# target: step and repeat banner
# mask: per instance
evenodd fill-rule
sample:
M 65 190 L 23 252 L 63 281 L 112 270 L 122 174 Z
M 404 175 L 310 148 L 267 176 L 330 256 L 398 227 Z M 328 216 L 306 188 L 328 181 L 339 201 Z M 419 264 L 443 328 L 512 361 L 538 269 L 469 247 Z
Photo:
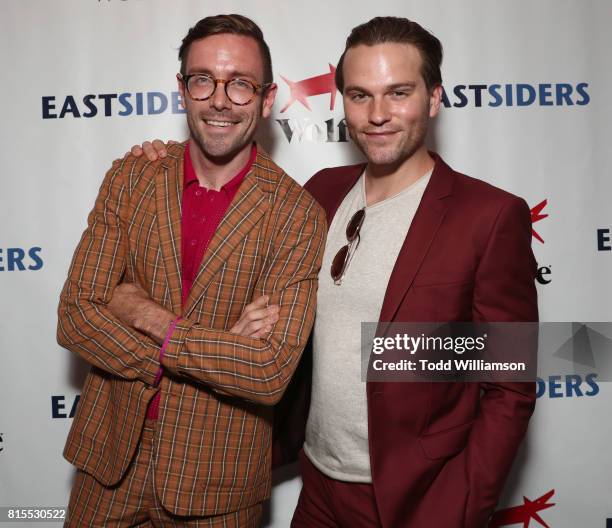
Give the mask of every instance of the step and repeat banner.
M 134 144 L 151 138 L 184 139 L 188 134 L 176 87 L 177 50 L 189 27 L 206 15 L 236 12 L 251 17 L 261 26 L 271 49 L 278 92 L 274 113 L 260 131 L 259 140 L 285 170 L 301 184 L 322 167 L 351 163 L 361 158 L 348 137 L 340 95 L 335 93 L 332 72 L 351 28 L 379 14 L 413 18 L 440 38 L 445 48 L 443 106 L 427 141 L 452 167 L 524 197 L 532 211 L 534 252 L 538 262 L 538 290 L 542 321 L 576 321 L 566 344 L 595 342 L 580 321 L 612 321 L 612 148 L 612 65 L 610 61 L 612 3 L 605 1 L 540 0 L 536 2 L 413 0 L 275 2 L 263 0 L 213 2 L 188 0 L 4 0 L 0 6 L 0 49 L 2 69 L 0 232 L 0 506 L 65 507 L 75 471 L 61 456 L 88 366 L 55 343 L 57 301 L 73 253 L 106 170 Z M 594 367 L 581 376 L 558 373 L 538 379 L 538 404 L 529 431 L 491 526 L 612 527 L 612 457 L 610 453 L 612 390 Z M 301 487 L 298 472 L 291 468 L 277 475 L 265 526 L 287 528 Z M 307 103 L 291 98 L 291 87 L 298 85 Z

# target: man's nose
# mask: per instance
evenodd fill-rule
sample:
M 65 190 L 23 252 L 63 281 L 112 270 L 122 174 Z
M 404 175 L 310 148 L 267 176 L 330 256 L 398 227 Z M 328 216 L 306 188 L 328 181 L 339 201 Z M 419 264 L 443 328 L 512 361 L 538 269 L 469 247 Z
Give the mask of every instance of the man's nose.
M 217 82 L 216 88 L 213 94 L 210 98 L 210 104 L 214 109 L 218 110 L 222 110 L 227 109 L 231 107 L 231 102 L 228 97 L 225 90 L 226 86 L 225 82 Z
M 389 104 L 385 101 L 384 97 L 373 97 L 370 103 L 369 113 L 368 117 L 370 122 L 377 125 L 381 125 L 385 123 L 391 119 L 390 113 Z

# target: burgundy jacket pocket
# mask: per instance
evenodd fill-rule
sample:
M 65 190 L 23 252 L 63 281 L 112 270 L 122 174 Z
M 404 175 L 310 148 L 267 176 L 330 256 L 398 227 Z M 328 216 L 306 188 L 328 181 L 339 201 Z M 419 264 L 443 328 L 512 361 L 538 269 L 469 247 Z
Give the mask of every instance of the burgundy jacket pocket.
M 420 444 L 426 458 L 434 460 L 453 456 L 463 450 L 467 444 L 473 421 L 473 420 L 438 432 L 425 434 L 419 437 Z

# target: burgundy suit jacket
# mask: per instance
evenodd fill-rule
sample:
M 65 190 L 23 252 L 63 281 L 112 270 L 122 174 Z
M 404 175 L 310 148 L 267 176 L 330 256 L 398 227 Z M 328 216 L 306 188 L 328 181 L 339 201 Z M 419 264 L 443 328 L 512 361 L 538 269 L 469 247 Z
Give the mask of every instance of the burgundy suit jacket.
M 479 528 L 485 525 L 496 504 L 535 405 L 535 383 L 513 383 L 367 382 L 369 442 L 372 479 L 381 522 L 385 528 Z M 389 280 L 380 316 L 380 322 L 485 321 L 538 321 L 537 295 L 534 281 L 537 267 L 531 248 L 531 228 L 530 211 L 524 200 L 481 181 L 455 172 L 437 154 L 432 154 L 435 160 L 434 170 L 400 252 Z M 303 440 L 308 409 L 312 355 L 306 350 L 300 368 L 277 410 L 275 456 L 276 464 L 293 460 Z M 304 186 L 324 208 L 330 225 L 337 209 L 364 169 L 364 164 L 321 170 Z

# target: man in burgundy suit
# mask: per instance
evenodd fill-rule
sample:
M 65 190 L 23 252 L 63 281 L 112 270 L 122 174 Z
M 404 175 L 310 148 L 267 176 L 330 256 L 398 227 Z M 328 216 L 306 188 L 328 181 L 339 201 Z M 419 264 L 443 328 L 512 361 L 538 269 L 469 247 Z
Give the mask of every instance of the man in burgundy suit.
M 326 210 L 329 230 L 319 282 L 317 314 L 313 334 L 312 392 L 303 452 L 300 456 L 303 486 L 292 526 L 301 527 L 483 528 L 497 501 L 534 408 L 535 383 L 360 383 L 360 321 L 426 322 L 433 321 L 537 321 L 536 263 L 531 250 L 531 225 L 528 205 L 521 199 L 485 183 L 454 172 L 438 155 L 428 152 L 424 144 L 428 123 L 440 111 L 442 47 L 439 40 L 413 21 L 381 16 L 353 29 L 337 68 L 336 83 L 342 95 L 351 138 L 364 154 L 368 163 L 319 171 L 305 186 Z
M 537 321 L 536 265 L 531 249 L 530 211 L 523 199 L 454 171 L 436 154 L 428 152 L 424 144 L 428 125 L 440 110 L 442 48 L 439 40 L 411 20 L 380 16 L 352 30 L 336 71 L 336 83 L 342 95 L 351 138 L 364 154 L 368 163 L 321 170 L 305 186 L 326 210 L 329 230 L 321 271 L 311 357 L 305 352 L 299 371 L 277 409 L 277 459 L 291 460 L 305 439 L 300 457 L 303 486 L 292 524 L 296 528 L 340 527 L 431 528 L 482 528 L 496 504 L 535 405 L 535 383 L 421 383 L 360 382 L 360 322 Z

